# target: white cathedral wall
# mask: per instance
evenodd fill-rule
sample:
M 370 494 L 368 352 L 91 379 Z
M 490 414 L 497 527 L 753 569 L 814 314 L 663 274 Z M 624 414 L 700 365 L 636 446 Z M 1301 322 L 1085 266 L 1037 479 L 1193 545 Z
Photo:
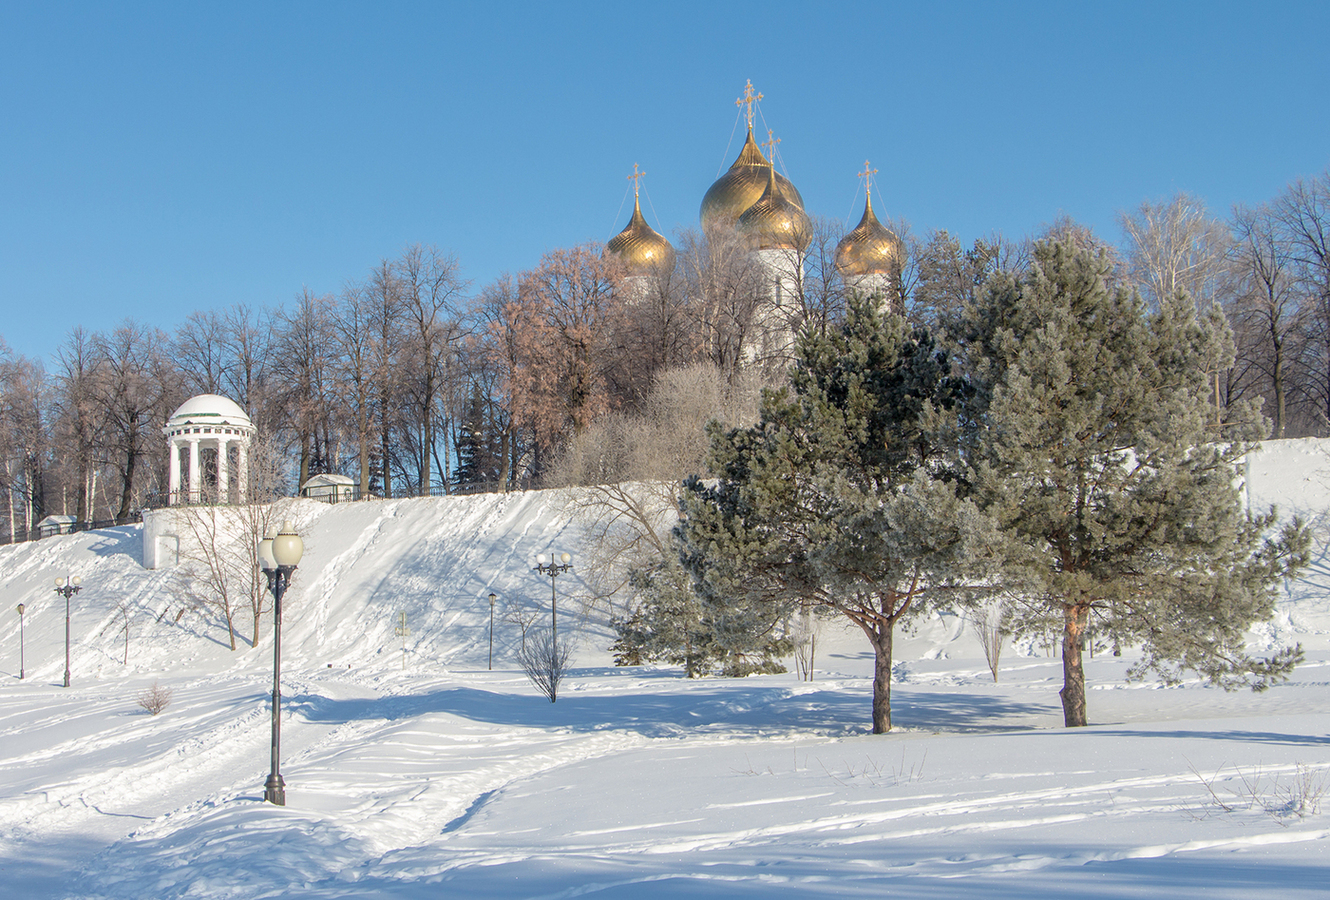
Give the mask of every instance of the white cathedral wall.
M 893 312 L 904 312 L 895 308 L 895 303 L 891 276 L 884 273 L 873 273 L 859 276 L 846 277 L 844 281 L 847 288 L 851 291 L 859 293 L 865 296 L 875 296 L 879 298 L 878 308 L 882 313 Z
M 795 339 L 794 324 L 801 312 L 802 304 L 800 296 L 803 283 L 803 252 L 790 249 L 761 249 L 756 252 L 757 258 L 764 271 L 764 278 L 767 285 L 767 303 L 758 313 L 753 343 L 745 350 L 745 357 L 751 362 L 788 360 L 792 356 Z

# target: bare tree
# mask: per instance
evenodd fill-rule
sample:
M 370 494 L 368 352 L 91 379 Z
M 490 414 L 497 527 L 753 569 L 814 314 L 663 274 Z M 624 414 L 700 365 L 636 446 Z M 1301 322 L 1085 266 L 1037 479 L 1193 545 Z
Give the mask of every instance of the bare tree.
M 435 248 L 416 245 L 407 249 L 395 266 L 401 307 L 410 339 L 403 349 L 408 363 L 411 409 L 409 417 L 411 431 L 419 435 L 416 450 L 416 480 L 421 492 L 428 492 L 433 482 L 431 463 L 436 454 L 437 413 L 440 401 L 458 380 L 457 360 L 464 334 L 460 319 L 462 294 L 469 284 L 460 276 L 460 266 L 455 257 L 441 253 Z M 442 482 L 446 485 L 450 474 L 445 460 L 440 472 Z
M 581 577 L 594 603 L 604 602 L 613 617 L 615 597 L 623 597 L 633 573 L 653 567 L 669 552 L 669 531 L 678 520 L 677 503 L 681 481 L 704 470 L 708 422 L 737 427 L 755 421 L 762 383 L 756 372 L 738 373 L 728 383 L 715 365 L 706 363 L 662 372 L 641 411 L 603 416 L 574 438 L 552 468 L 549 481 L 559 487 L 577 487 L 567 493 L 569 506 L 582 524 L 590 554 Z
M 476 371 L 484 373 L 483 378 L 494 385 L 489 394 L 496 410 L 490 418 L 501 427 L 500 444 L 501 465 L 498 479 L 505 491 L 521 479 L 522 460 L 526 458 L 522 429 L 513 415 L 521 362 L 518 341 L 518 319 L 523 313 L 516 280 L 506 274 L 482 290 L 473 305 L 472 318 L 477 324 L 469 354 L 477 364 Z
M 795 614 L 791 629 L 791 640 L 793 644 L 797 671 L 801 680 L 810 682 L 814 680 L 815 662 L 818 640 L 822 632 L 823 620 L 816 612 L 814 607 L 802 606 Z
M 274 430 L 279 425 L 273 410 L 269 409 L 270 338 L 274 329 L 270 314 L 255 311 L 243 304 L 236 304 L 224 314 L 222 333 L 225 350 L 221 392 L 235 401 L 246 410 L 261 432 Z
M 364 289 L 372 339 L 368 345 L 379 475 L 384 496 L 393 496 L 393 472 L 394 440 L 400 421 L 398 411 L 401 393 L 402 354 L 400 349 L 404 339 L 401 287 L 395 268 L 389 260 L 383 260 L 372 271 Z
M 747 240 L 723 223 L 704 232 L 686 231 L 680 234 L 679 263 L 705 356 L 728 376 L 738 370 L 744 362 L 745 355 L 758 340 L 758 314 L 768 295 L 763 271 Z
M 1271 213 L 1278 224 L 1291 273 L 1303 297 L 1304 319 L 1308 356 L 1305 366 L 1305 377 L 1300 379 L 1302 388 L 1314 405 L 1321 429 L 1330 428 L 1330 169 L 1315 178 L 1295 181 L 1271 204 Z
M 133 607 L 129 600 L 121 598 L 116 601 L 116 613 L 120 616 L 121 631 L 124 641 L 122 665 L 127 666 L 131 633 L 131 626 L 133 611 Z
M 966 615 L 972 630 L 980 643 L 989 669 L 995 683 L 998 681 L 1000 656 L 1007 638 L 1006 623 L 1006 606 L 1001 597 L 990 598 L 974 607 Z
M 181 369 L 187 391 L 192 394 L 220 394 L 224 392 L 224 378 L 227 348 L 226 332 L 228 324 L 224 316 L 214 311 L 195 311 L 178 327 L 171 341 L 171 349 Z
M 329 295 L 317 295 L 305 287 L 297 297 L 296 309 L 278 315 L 280 353 L 278 357 L 277 373 L 287 387 L 281 401 L 289 417 L 289 426 L 295 430 L 300 454 L 299 485 L 303 486 L 311 474 L 311 466 L 316 460 L 324 464 L 336 456 L 332 419 L 333 402 L 330 396 L 329 350 L 335 343 L 331 332 L 333 299 Z
M 1273 420 L 1273 437 L 1284 438 L 1287 428 L 1290 367 L 1295 354 L 1293 337 L 1304 318 L 1300 297 L 1287 255 L 1269 207 L 1236 208 L 1232 227 L 1234 238 L 1230 261 L 1234 284 L 1229 314 L 1238 338 L 1238 367 L 1252 376 L 1259 390 L 1271 399 L 1264 410 Z
M 104 376 L 93 340 L 79 327 L 74 327 L 57 355 L 55 411 L 59 419 L 59 429 L 66 439 L 66 445 L 73 448 L 72 474 L 75 481 L 76 517 L 80 522 L 98 519 L 96 508 L 96 481 L 99 470 L 96 451 L 104 444 L 105 415 L 97 400 L 99 382 Z
M 515 627 L 519 630 L 520 638 L 519 654 L 524 654 L 526 650 L 528 633 L 538 618 L 542 617 L 543 613 L 537 606 L 519 601 L 506 601 L 501 618 Z
M 532 430 L 539 446 L 547 452 L 559 447 L 568 435 L 580 433 L 599 415 L 619 405 L 621 398 L 614 395 L 612 373 L 623 364 L 619 341 L 624 325 L 624 299 L 617 286 L 621 271 L 616 261 L 604 259 L 598 247 L 586 245 L 567 250 L 550 251 L 538 266 L 520 277 L 516 309 L 509 313 L 517 363 L 513 376 L 513 417 Z
M 1129 278 L 1154 310 L 1181 292 L 1199 306 L 1207 306 L 1216 300 L 1223 275 L 1230 241 L 1223 223 L 1210 217 L 1203 202 L 1198 198 L 1181 192 L 1164 202 L 1144 202 L 1132 212 L 1118 212 L 1118 220 L 1126 238 L 1125 262 Z
M 187 586 L 186 590 L 194 604 L 219 616 L 226 627 L 230 650 L 236 650 L 237 619 L 245 601 L 250 576 L 247 553 L 241 542 L 241 531 L 231 508 L 209 505 L 193 505 L 178 508 L 174 513 L 184 532 L 181 536 L 180 562 Z
M 624 369 L 616 389 L 630 404 L 637 405 L 647 396 L 658 372 L 698 361 L 702 354 L 702 343 L 697 330 L 690 300 L 685 289 L 685 280 L 676 255 L 671 266 L 658 265 L 649 276 L 625 279 L 620 285 L 625 294 Z
M 822 217 L 812 218 L 809 246 L 804 251 L 801 291 L 797 299 L 801 306 L 796 326 L 799 330 L 811 328 L 823 332 L 842 321 L 845 313 L 845 289 L 836 266 L 836 250 L 845 230 L 839 221 Z
M 529 679 L 539 692 L 553 703 L 557 701 L 559 688 L 567 672 L 572 652 L 571 641 L 557 642 L 551 632 L 541 630 L 518 653 L 519 662 Z
M 373 301 L 363 285 L 350 285 L 343 291 L 336 312 L 334 343 L 336 351 L 333 362 L 333 377 L 337 387 L 339 408 L 343 410 L 356 446 L 359 491 L 362 498 L 370 495 L 371 468 L 370 461 L 374 432 L 374 390 Z
M 5 495 L 6 511 L 11 540 L 19 531 L 30 532 L 34 522 L 45 509 L 46 469 L 49 457 L 46 415 L 48 404 L 44 373 L 39 363 L 13 354 L 0 340 L 0 487 Z
M 95 397 L 100 413 L 106 421 L 106 454 L 120 479 L 120 499 L 115 518 L 117 522 L 128 522 L 135 507 L 136 489 L 140 488 L 140 466 L 159 442 L 149 443 L 156 436 L 166 417 L 164 407 L 172 381 L 168 372 L 169 364 L 159 352 L 167 340 L 159 330 L 128 320 L 110 334 L 94 338 L 100 366 L 105 375 L 98 379 Z

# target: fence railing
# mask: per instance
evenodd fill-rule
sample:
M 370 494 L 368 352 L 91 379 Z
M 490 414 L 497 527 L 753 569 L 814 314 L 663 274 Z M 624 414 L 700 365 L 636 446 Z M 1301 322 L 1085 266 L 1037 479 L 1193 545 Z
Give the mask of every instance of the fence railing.
M 27 530 L 11 530 L 6 543 L 21 543 L 58 535 L 71 534 L 122 525 L 141 520 L 143 510 L 159 509 L 174 506 L 207 506 L 230 505 L 218 503 L 215 497 L 194 495 L 187 491 L 150 494 L 128 520 L 63 521 L 36 526 Z M 437 497 L 496 493 L 505 489 L 501 482 L 475 482 L 462 485 L 433 485 L 426 489 L 397 488 L 391 493 L 391 498 Z M 384 498 L 383 493 L 373 491 L 361 492 L 359 485 L 328 485 L 309 488 L 301 497 L 331 504 L 354 502 Z
M 19 543 L 38 540 L 44 538 L 64 534 L 70 534 L 112 527 L 118 525 L 129 524 L 129 522 L 118 522 L 113 519 L 106 520 L 62 522 L 39 525 L 27 530 L 19 529 L 11 529 L 6 543 Z M 131 521 L 137 521 L 140 516 L 134 515 Z
M 505 487 L 503 483 L 497 482 L 475 482 L 459 485 L 432 485 L 424 489 L 396 487 L 389 496 L 393 498 L 412 498 L 469 495 L 501 492 Z M 380 491 L 361 492 L 359 485 L 330 485 L 309 487 L 300 496 L 332 504 L 373 499 L 385 499 L 385 494 Z

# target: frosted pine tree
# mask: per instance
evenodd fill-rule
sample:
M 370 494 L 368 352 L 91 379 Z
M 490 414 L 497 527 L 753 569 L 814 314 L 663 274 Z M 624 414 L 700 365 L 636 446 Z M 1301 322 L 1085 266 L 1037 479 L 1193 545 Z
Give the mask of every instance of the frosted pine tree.
M 1024 598 L 1013 627 L 1035 630 L 1053 614 L 1062 622 L 1063 710 L 1067 727 L 1088 724 L 1082 649 L 1088 629 L 1143 652 L 1131 674 L 1153 671 L 1172 682 L 1189 669 L 1226 688 L 1247 684 L 1259 689 L 1284 678 L 1301 657 L 1301 648 L 1285 648 L 1266 659 L 1253 658 L 1244 651 L 1245 629 L 1272 614 L 1278 581 L 1306 563 L 1308 538 L 1298 522 L 1277 529 L 1273 513 L 1247 514 L 1239 494 L 1241 460 L 1265 430 L 1256 408 L 1231 404 L 1222 428 L 1217 428 L 1206 375 L 1232 360 L 1231 337 L 1218 310 L 1198 319 L 1191 301 L 1178 296 L 1150 316 L 1137 294 L 1107 287 L 1111 269 L 1103 254 L 1043 242 L 1024 277 L 997 276 L 955 329 L 960 351 L 977 380 L 980 426 L 967 454 L 977 469 L 977 495 L 1011 541 L 1003 578 Z
M 684 564 L 705 604 L 750 611 L 765 606 L 785 617 L 797 607 L 824 607 L 860 626 L 875 650 L 872 731 L 882 734 L 891 728 L 890 682 L 894 633 L 897 624 L 933 609 L 966 601 L 976 573 L 985 571 L 996 537 L 975 505 L 965 498 L 963 474 L 947 446 L 936 443 L 930 422 L 960 418 L 969 392 L 925 330 L 911 330 L 901 316 L 880 317 L 871 304 L 855 298 L 840 330 L 802 335 L 789 389 L 765 394 L 758 426 L 727 431 L 713 429 L 708 479 L 693 479 L 685 486 L 681 529 Z

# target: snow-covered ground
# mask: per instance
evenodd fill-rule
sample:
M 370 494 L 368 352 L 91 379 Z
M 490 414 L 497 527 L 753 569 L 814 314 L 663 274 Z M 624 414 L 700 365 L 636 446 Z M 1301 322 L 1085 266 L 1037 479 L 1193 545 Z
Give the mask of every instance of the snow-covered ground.
M 514 665 L 518 628 L 496 616 L 493 671 L 487 669 L 491 590 L 506 604 L 549 605 L 549 580 L 531 571 L 536 552 L 579 548 L 579 531 L 551 493 L 298 507 L 295 514 L 308 548 L 290 595 L 283 639 L 285 808 L 261 802 L 268 765 L 272 636 L 230 652 L 221 628 L 181 609 L 171 571 L 142 569 L 140 528 L 119 528 L 0 549 L 0 898 L 458 898 L 743 896 L 1060 897 L 1321 897 L 1330 879 L 1330 728 L 1330 566 L 1322 517 L 1330 503 L 1330 441 L 1269 442 L 1250 464 L 1251 502 L 1302 514 L 1320 525 L 1316 563 L 1251 637 L 1256 648 L 1300 640 L 1308 657 L 1291 682 L 1262 694 L 1124 681 L 1130 657 L 1089 660 L 1091 728 L 1061 728 L 1059 660 L 1007 650 L 995 684 L 971 633 L 952 617 L 934 619 L 898 642 L 891 735 L 867 734 L 871 657 L 863 637 L 833 628 L 824 633 L 814 682 L 783 676 L 688 681 L 673 669 L 614 669 L 602 616 L 579 614 L 577 570 L 558 579 L 561 635 L 580 634 L 576 668 L 556 705 L 537 695 Z M 55 576 L 83 577 L 73 608 L 72 688 L 64 689 L 64 600 L 52 591 Z M 175 692 L 168 708 L 154 718 L 136 700 L 155 681 Z M 19 603 L 26 603 L 25 680 L 19 681 Z M 131 609 L 128 665 L 119 607 Z M 406 654 L 395 628 L 407 613 Z

